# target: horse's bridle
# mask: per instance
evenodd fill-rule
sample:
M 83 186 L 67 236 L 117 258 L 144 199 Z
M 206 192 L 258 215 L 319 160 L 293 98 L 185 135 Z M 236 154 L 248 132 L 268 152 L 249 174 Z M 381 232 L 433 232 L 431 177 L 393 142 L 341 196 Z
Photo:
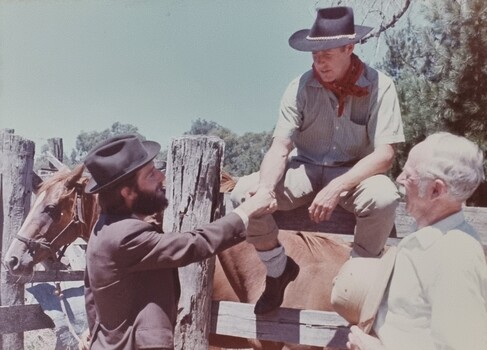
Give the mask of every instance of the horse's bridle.
M 58 261 L 63 257 L 66 250 L 71 243 L 64 245 L 59 251 L 59 255 L 57 255 L 58 251 L 53 248 L 55 242 L 61 238 L 65 232 L 67 232 L 70 227 L 74 226 L 78 228 L 77 237 L 82 237 L 82 230 L 81 225 L 86 225 L 83 214 L 83 185 L 80 183 L 76 183 L 74 190 L 76 194 L 76 197 L 73 204 L 72 219 L 51 242 L 46 242 L 41 240 L 31 239 L 15 234 L 14 237 L 25 244 L 30 252 L 34 255 L 39 250 L 49 250 L 52 256 Z

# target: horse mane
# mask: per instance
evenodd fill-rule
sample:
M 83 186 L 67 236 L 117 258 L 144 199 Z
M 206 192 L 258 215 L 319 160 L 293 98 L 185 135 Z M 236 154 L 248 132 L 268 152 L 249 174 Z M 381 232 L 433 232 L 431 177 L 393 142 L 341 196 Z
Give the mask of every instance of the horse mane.
M 39 188 L 38 192 L 48 191 L 51 187 L 60 182 L 65 182 L 68 178 L 73 177 L 77 177 L 81 179 L 83 184 L 89 179 L 87 178 L 83 178 L 84 165 L 82 164 L 77 166 L 72 170 L 67 168 L 59 170 L 47 179 L 43 181 Z
M 234 188 L 238 180 L 238 177 L 234 177 L 229 174 L 228 172 L 222 171 L 221 177 L 220 188 L 220 192 L 223 193 L 231 192 Z

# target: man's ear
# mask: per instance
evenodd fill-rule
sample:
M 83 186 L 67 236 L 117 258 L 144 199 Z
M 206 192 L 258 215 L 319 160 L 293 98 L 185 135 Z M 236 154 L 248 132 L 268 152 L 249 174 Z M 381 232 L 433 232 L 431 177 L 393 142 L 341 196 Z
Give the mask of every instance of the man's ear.
M 447 186 L 445 182 L 443 180 L 439 179 L 435 179 L 433 183 L 432 195 L 434 199 L 435 198 L 439 197 L 447 193 Z
M 345 50 L 349 56 L 350 55 L 352 54 L 354 50 L 355 44 L 349 44 L 345 46 Z
M 124 186 L 123 188 L 122 186 L 121 193 L 122 196 L 126 201 L 130 202 L 135 198 L 137 194 L 136 193 L 132 188 L 128 186 Z

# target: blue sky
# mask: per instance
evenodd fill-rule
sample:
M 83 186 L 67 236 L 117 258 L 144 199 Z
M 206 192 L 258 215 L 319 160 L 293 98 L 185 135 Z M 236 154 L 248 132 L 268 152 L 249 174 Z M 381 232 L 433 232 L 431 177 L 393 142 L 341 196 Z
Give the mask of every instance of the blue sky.
M 333 1 L 285 0 L 147 0 L 143 1 L 113 0 L 33 0 L 25 1 L 1 0 L 0 5 L 0 128 L 15 128 L 15 133 L 36 142 L 37 150 L 50 137 L 63 137 L 65 152 L 69 155 L 78 134 L 82 131 L 104 130 L 116 122 L 129 123 L 138 127 L 141 134 L 167 147 L 172 137 L 177 137 L 190 128 L 192 121 L 199 118 L 214 121 L 238 133 L 268 131 L 272 129 L 276 121 L 280 98 L 289 81 L 311 67 L 311 55 L 291 49 L 287 43 L 289 36 L 297 30 L 310 27 L 315 19 L 315 6 L 329 6 Z M 369 62 L 377 62 L 375 41 L 356 48 L 356 52 Z M 360 14 L 356 13 L 356 23 L 361 24 Z

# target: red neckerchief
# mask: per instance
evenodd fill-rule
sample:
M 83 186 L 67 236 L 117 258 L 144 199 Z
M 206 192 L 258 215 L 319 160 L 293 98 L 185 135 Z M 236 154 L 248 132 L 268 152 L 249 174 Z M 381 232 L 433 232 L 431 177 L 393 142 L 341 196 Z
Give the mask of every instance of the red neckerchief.
M 328 82 L 324 82 L 321 78 L 314 65 L 312 66 L 315 79 L 325 88 L 333 92 L 338 99 L 339 104 L 338 107 L 338 117 L 342 116 L 344 109 L 345 97 L 349 95 L 359 97 L 365 96 L 369 93 L 367 87 L 362 87 L 355 85 L 364 70 L 364 65 L 357 55 L 352 54 L 351 59 L 351 63 L 347 71 L 342 79 L 338 81 Z

